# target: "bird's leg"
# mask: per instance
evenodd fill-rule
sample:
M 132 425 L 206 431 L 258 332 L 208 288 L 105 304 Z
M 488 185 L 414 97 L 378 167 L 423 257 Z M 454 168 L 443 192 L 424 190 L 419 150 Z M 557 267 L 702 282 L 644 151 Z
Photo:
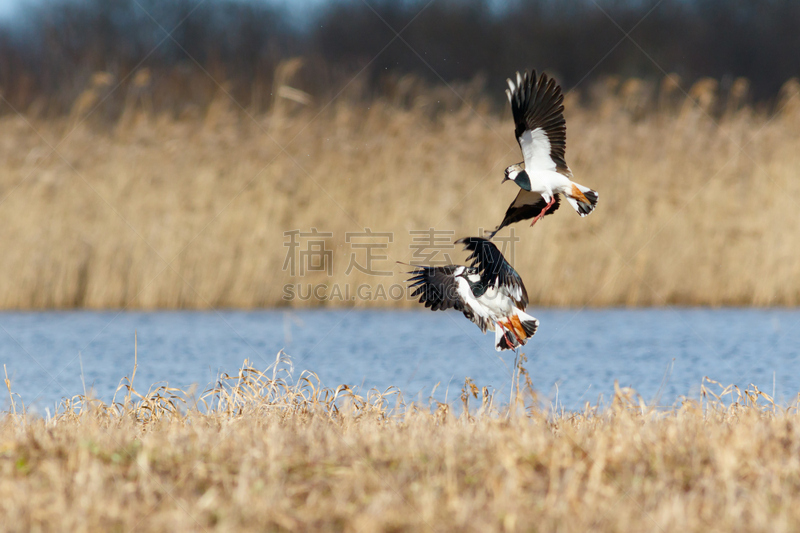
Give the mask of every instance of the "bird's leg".
M 555 202 L 555 196 L 552 196 L 545 207 L 533 220 L 531 224 L 531 227 L 543 217 L 552 206 Z

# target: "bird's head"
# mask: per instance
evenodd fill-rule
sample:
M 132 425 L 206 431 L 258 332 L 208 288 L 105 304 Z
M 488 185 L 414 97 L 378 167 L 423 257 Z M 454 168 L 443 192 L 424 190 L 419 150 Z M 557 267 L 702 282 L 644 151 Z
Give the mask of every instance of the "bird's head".
M 505 169 L 505 176 L 502 182 L 509 181 L 513 181 L 523 189 L 530 190 L 530 180 L 525 170 L 524 163 L 518 163 L 510 166 Z
M 454 277 L 463 277 L 471 286 L 479 282 L 481 278 L 479 273 L 477 269 L 473 267 L 459 266 L 454 273 Z
M 508 180 L 515 181 L 519 174 L 524 171 L 525 167 L 524 168 L 524 163 L 519 163 L 508 166 L 505 170 L 505 177 L 503 181 L 504 182 Z

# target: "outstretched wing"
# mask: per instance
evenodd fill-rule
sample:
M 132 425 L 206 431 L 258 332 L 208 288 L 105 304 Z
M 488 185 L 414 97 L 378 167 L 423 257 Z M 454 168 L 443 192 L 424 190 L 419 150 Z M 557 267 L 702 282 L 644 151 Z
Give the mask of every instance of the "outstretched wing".
M 464 244 L 465 249 L 472 252 L 468 258 L 472 260 L 471 265 L 477 269 L 481 277 L 481 282 L 487 286 L 493 286 L 504 292 L 514 301 L 518 308 L 523 309 L 527 307 L 528 301 L 527 293 L 521 278 L 511 265 L 507 262 L 498 248 L 489 240 L 477 237 L 466 237 L 455 242 Z
M 516 72 L 516 81 L 507 79 L 508 87 L 506 93 L 511 104 L 516 130 L 516 135 L 523 154 L 526 170 L 529 174 L 538 170 L 552 170 L 567 175 L 569 171 L 565 159 L 566 135 L 566 124 L 563 114 L 563 96 L 560 86 L 543 72 L 538 78 L 534 69 L 529 76 L 527 70 L 522 73 Z
M 411 296 L 415 297 L 419 296 L 419 302 L 435 311 L 453 308 L 464 312 L 464 301 L 458 293 L 458 286 L 454 274 L 458 267 L 454 265 L 437 267 L 415 266 L 413 271 L 408 273 L 413 276 L 407 280 L 412 291 Z
M 495 234 L 505 227 L 519 221 L 532 219 L 540 214 L 542 210 L 546 207 L 547 203 L 540 194 L 522 189 L 521 188 L 518 194 L 514 201 L 510 204 L 500 225 L 496 227 L 494 231 L 487 235 L 489 239 L 493 238 Z M 555 195 L 555 202 L 544 216 L 552 215 L 560 206 L 560 195 Z
M 468 304 L 458 292 L 458 285 L 454 274 L 459 267 L 454 265 L 437 267 L 415 266 L 415 270 L 411 272 L 412 277 L 406 281 L 412 284 L 408 288 L 413 291 L 410 296 L 415 297 L 419 296 L 419 302 L 435 311 L 440 310 L 455 309 L 461 312 L 484 332 L 494 329 L 494 325 L 488 316 L 482 313 L 482 309 L 475 309 Z

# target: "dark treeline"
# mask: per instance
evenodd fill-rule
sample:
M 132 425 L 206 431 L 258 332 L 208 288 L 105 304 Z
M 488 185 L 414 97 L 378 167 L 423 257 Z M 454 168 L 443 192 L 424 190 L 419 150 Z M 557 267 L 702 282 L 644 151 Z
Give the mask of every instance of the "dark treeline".
M 16 20 L 0 30 L 0 90 L 9 104 L 20 111 L 35 107 L 46 114 L 67 113 L 88 87 L 111 92 L 120 82 L 124 90 L 114 90 L 105 105 L 106 114 L 118 113 L 133 90 L 148 91 L 154 106 L 179 112 L 184 105 L 205 104 L 219 91 L 218 80 L 244 105 L 259 108 L 269 105 L 276 68 L 285 59 L 301 55 L 306 63 L 292 84 L 316 97 L 331 96 L 361 71 L 357 86 L 364 95 L 381 92 L 386 80 L 408 73 L 432 82 L 466 81 L 481 77 L 494 96 L 502 97 L 503 80 L 517 69 L 534 67 L 550 71 L 568 88 L 609 75 L 661 79 L 665 72 L 678 74 L 686 87 L 699 77 L 715 77 L 724 85 L 738 76 L 749 78 L 754 99 L 771 99 L 786 80 L 800 73 L 800 3 L 795 0 L 667 0 L 663 1 L 521 0 L 500 9 L 487 0 L 363 1 L 334 1 L 301 24 L 286 13 L 251 0 L 59 0 L 29 8 Z

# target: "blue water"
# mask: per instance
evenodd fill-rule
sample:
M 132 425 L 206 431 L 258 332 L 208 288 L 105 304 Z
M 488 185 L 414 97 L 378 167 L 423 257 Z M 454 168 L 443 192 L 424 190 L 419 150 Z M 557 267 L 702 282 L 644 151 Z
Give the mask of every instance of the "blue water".
M 317 373 L 326 387 L 346 384 L 364 389 L 398 386 L 407 399 L 428 399 L 438 382 L 434 397 L 441 401 L 457 399 L 465 377 L 498 390 L 502 399 L 509 391 L 513 353 L 493 351 L 493 334 L 484 335 L 458 312 L 337 310 L 279 311 L 169 312 L 146 313 L 84 312 L 0 313 L 0 364 L 6 364 L 13 391 L 21 396 L 29 408 L 41 413 L 62 399 L 84 392 L 83 382 L 98 397 L 108 402 L 122 377 L 131 375 L 134 359 L 134 332 L 138 333 L 138 367 L 135 384 L 142 391 L 159 380 L 184 389 L 196 383 L 201 391 L 213 383 L 220 372 L 235 373 L 245 359 L 265 370 L 282 348 L 293 358 L 295 375 L 306 369 Z M 800 310 L 702 309 L 607 310 L 533 310 L 541 322 L 539 331 L 524 349 L 529 359 L 527 367 L 544 402 L 572 409 L 613 395 L 614 381 L 634 388 L 648 401 L 670 406 L 682 396 L 697 398 L 703 376 L 745 387 L 751 382 L 783 403 L 793 399 L 800 390 Z M 1 390 L 0 409 L 9 409 L 8 394 Z

